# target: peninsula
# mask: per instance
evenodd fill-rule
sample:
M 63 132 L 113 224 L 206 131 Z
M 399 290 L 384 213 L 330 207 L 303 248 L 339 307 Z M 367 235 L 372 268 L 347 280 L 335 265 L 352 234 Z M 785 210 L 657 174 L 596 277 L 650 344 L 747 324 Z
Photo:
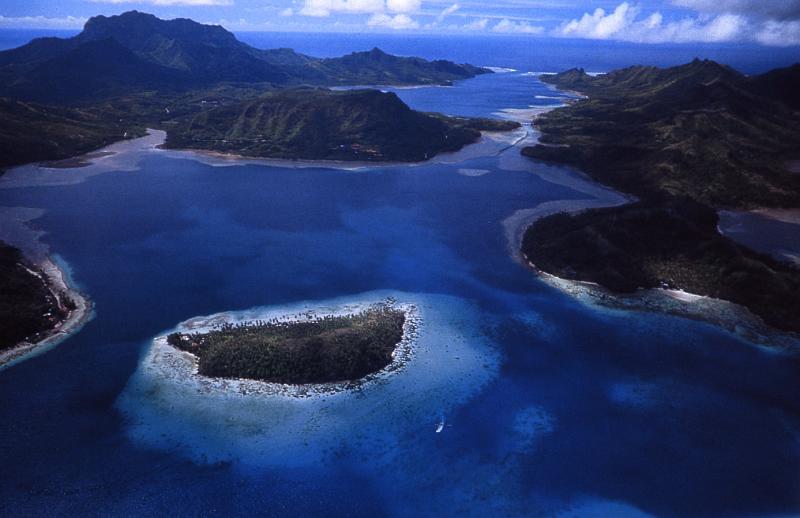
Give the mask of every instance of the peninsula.
M 0 240 L 0 291 L 3 295 L 0 299 L 0 367 L 25 355 L 42 345 L 53 342 L 82 326 L 91 315 L 91 302 L 80 293 L 70 286 L 63 271 L 48 258 L 35 263 L 25 258 L 19 249 Z
M 521 250 L 527 260 L 541 270 L 566 279 L 595 282 L 615 292 L 631 293 L 640 288 L 669 287 L 739 303 L 777 329 L 800 332 L 796 316 L 800 311 L 800 271 L 795 266 L 749 250 L 717 232 L 718 208 L 800 207 L 800 176 L 787 170 L 785 163 L 800 156 L 800 120 L 796 112 L 800 79 L 800 66 L 777 70 L 761 76 L 748 77 L 712 61 L 697 61 L 674 68 L 633 67 L 594 77 L 579 69 L 541 78 L 557 87 L 587 93 L 588 98 L 546 114 L 534 121 L 543 134 L 539 144 L 523 149 L 524 156 L 577 167 L 602 183 L 638 197 L 641 201 L 621 207 L 594 209 L 575 214 L 556 214 L 536 221 L 525 233 Z

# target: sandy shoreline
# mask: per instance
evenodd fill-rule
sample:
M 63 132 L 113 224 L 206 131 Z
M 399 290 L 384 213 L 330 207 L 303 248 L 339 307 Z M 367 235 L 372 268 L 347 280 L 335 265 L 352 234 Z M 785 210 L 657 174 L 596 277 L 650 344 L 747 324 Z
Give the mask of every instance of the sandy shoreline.
M 769 352 L 784 352 L 795 353 L 800 352 L 800 346 L 796 336 L 773 328 L 764 323 L 762 319 L 743 306 L 728 301 L 671 289 L 642 289 L 632 294 L 622 294 L 613 292 L 595 283 L 570 280 L 557 277 L 540 270 L 532 263 L 528 263 L 529 267 L 538 273 L 544 282 L 570 295 L 584 304 L 597 308 L 626 311 L 641 311 L 665 314 L 705 322 L 725 330 L 750 343 Z
M 75 286 L 69 275 L 58 263 L 55 259 L 48 256 L 36 263 L 36 274 L 43 277 L 49 289 L 58 302 L 60 306 L 65 307 L 64 301 L 68 299 L 74 303 L 75 308 L 68 311 L 64 319 L 59 322 L 39 340 L 35 342 L 23 342 L 10 349 L 0 352 L 0 371 L 22 361 L 53 348 L 67 338 L 81 329 L 93 316 L 93 305 L 90 299 Z

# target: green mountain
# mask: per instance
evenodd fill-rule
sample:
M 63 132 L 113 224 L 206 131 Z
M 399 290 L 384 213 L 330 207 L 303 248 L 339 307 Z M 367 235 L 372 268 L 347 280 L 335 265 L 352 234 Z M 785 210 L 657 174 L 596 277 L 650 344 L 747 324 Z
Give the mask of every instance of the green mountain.
M 65 103 L 91 100 L 149 90 L 177 92 L 222 83 L 257 83 L 263 86 L 387 84 L 439 84 L 491 72 L 485 69 L 448 62 L 390 56 L 377 49 L 337 58 L 320 59 L 302 55 L 288 49 L 264 50 L 254 48 L 237 40 L 233 34 L 219 26 L 204 25 L 187 19 L 162 20 L 152 15 L 133 11 L 116 16 L 97 16 L 88 20 L 82 32 L 69 39 L 49 38 L 36 39 L 21 47 L 0 53 L 0 96 L 50 103 Z
M 578 69 L 542 79 L 561 88 L 585 92 L 589 98 L 546 114 L 535 122 L 542 132 L 541 144 L 523 151 L 526 156 L 576 166 L 603 183 L 641 197 L 663 193 L 686 196 L 717 207 L 794 206 L 800 205 L 800 176 L 786 171 L 786 161 L 800 157 L 800 118 L 796 112 L 800 79 L 797 66 L 749 79 L 728 67 L 709 61 L 695 61 L 686 65 L 665 69 L 650 67 L 633 67 L 593 77 Z
M 314 88 L 276 90 L 260 97 L 207 110 L 180 118 L 169 130 L 166 147 L 213 150 L 257 157 L 391 161 L 422 161 L 444 151 L 454 151 L 478 139 L 482 130 L 508 130 L 519 126 L 515 123 L 477 119 L 453 118 L 416 112 L 403 103 L 395 94 L 371 90 L 332 91 Z

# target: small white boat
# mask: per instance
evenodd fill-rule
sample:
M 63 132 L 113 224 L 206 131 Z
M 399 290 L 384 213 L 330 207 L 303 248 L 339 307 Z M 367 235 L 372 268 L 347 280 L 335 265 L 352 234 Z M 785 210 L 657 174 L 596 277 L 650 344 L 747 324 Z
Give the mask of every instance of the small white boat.
M 445 423 L 444 418 L 443 416 L 437 425 L 437 427 L 435 433 L 441 433 L 443 430 L 445 426 Z

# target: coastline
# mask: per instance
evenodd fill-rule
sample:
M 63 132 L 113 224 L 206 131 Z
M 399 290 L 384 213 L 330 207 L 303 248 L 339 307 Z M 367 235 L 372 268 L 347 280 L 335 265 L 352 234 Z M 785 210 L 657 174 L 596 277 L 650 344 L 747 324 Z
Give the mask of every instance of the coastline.
M 93 316 L 93 304 L 87 295 L 80 291 L 71 279 L 65 267 L 60 266 L 56 258 L 49 256 L 34 263 L 36 269 L 33 273 L 42 278 L 49 290 L 62 308 L 66 308 L 64 300 L 71 300 L 76 308 L 68 310 L 65 317 L 49 330 L 38 340 L 34 342 L 22 342 L 7 350 L 0 352 L 0 371 L 53 348 L 80 330 Z
M 578 171 L 556 169 L 539 175 L 544 180 L 592 195 L 590 199 L 566 200 L 556 200 L 542 203 L 533 208 L 518 210 L 502 222 L 510 255 L 514 260 L 532 271 L 544 282 L 583 303 L 598 308 L 631 311 L 644 311 L 671 315 L 705 322 L 725 330 L 757 346 L 773 352 L 780 350 L 800 353 L 800 346 L 797 335 L 773 328 L 745 307 L 728 301 L 678 290 L 658 288 L 640 289 L 632 294 L 616 293 L 596 283 L 561 278 L 540 269 L 522 253 L 521 245 L 525 231 L 539 219 L 559 212 L 576 213 L 589 209 L 619 206 L 636 201 L 633 197 L 606 187 Z
M 566 279 L 555 276 L 539 269 L 532 263 L 528 261 L 527 266 L 536 273 L 543 282 L 569 295 L 582 303 L 598 309 L 646 312 L 675 316 L 703 322 L 726 331 L 763 350 L 772 353 L 780 352 L 795 354 L 800 352 L 800 344 L 795 334 L 778 330 L 764 323 L 762 319 L 751 312 L 745 307 L 725 300 L 694 294 L 680 290 L 656 288 L 639 290 L 631 294 L 616 293 L 592 282 Z
M 533 174 L 551 183 L 567 187 L 590 196 L 588 199 L 568 200 L 557 200 L 541 203 L 534 207 L 517 211 L 502 221 L 510 256 L 517 262 L 534 272 L 544 282 L 583 303 L 597 308 L 654 312 L 702 321 L 723 329 L 751 343 L 770 351 L 782 350 L 794 352 L 800 351 L 797 335 L 773 328 L 743 306 L 727 301 L 678 290 L 656 288 L 639 290 L 632 294 L 619 294 L 595 283 L 561 278 L 540 269 L 522 253 L 522 241 L 525 231 L 538 220 L 559 212 L 576 213 L 590 209 L 620 206 L 636 201 L 636 197 L 615 190 L 593 180 L 583 172 L 562 166 L 557 168 L 543 168 Z M 787 223 L 800 224 L 800 209 L 758 209 L 751 212 L 771 219 Z M 544 110 L 535 114 L 532 126 L 535 134 L 522 145 L 534 145 L 539 141 L 540 133 L 535 127 L 535 119 L 550 110 Z M 571 94 L 586 97 L 578 92 L 566 91 Z M 534 161 L 530 158 L 521 157 L 526 161 Z M 543 166 L 543 162 L 535 161 Z
M 12 188 L 69 185 L 81 182 L 90 177 L 110 171 L 136 172 L 143 153 L 156 153 L 172 158 L 194 160 L 213 167 L 252 165 L 287 168 L 322 168 L 349 171 L 398 167 L 416 167 L 440 164 L 455 164 L 474 158 L 499 155 L 507 149 L 518 145 L 527 138 L 527 133 L 524 128 L 503 132 L 482 130 L 480 138 L 456 151 L 440 153 L 427 160 L 419 162 L 394 162 L 348 161 L 270 158 L 254 157 L 210 150 L 181 149 L 163 148 L 167 131 L 148 128 L 145 136 L 120 141 L 88 153 L 53 162 L 35 162 L 9 168 L 0 178 L 0 188 Z

